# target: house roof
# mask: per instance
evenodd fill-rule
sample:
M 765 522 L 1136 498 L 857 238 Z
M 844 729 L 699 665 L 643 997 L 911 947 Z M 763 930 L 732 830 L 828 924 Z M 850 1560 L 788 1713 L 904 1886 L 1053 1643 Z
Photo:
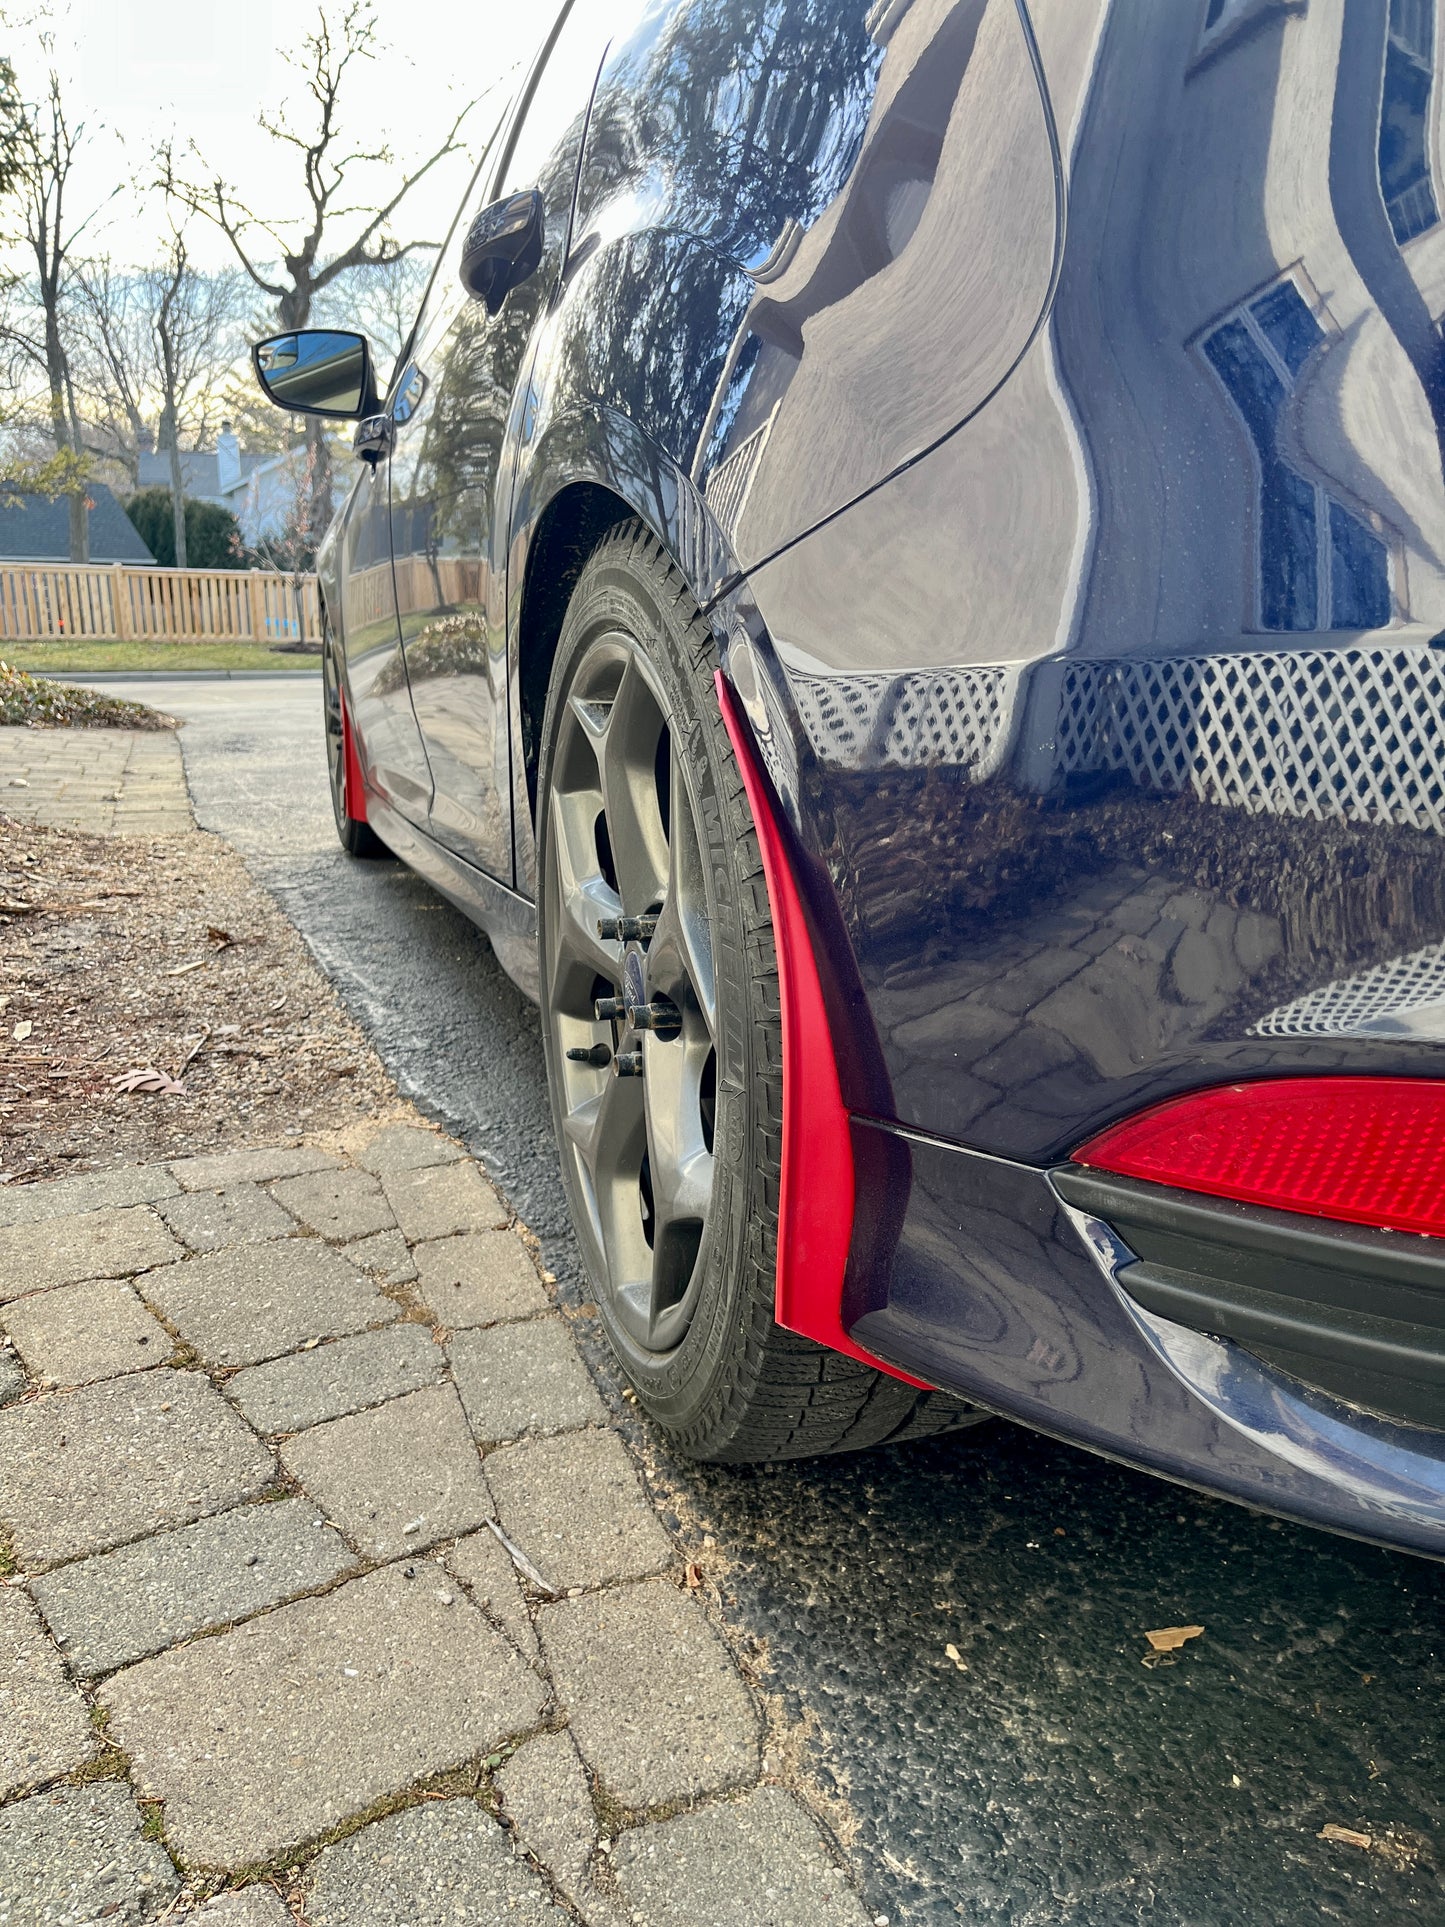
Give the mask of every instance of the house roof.
M 0 501 L 0 561 L 69 561 L 69 504 L 64 496 L 53 500 L 38 494 L 23 494 L 14 507 Z M 86 486 L 91 505 L 88 515 L 90 558 L 93 563 L 121 562 L 152 566 L 156 560 L 108 487 L 95 481 Z
M 215 451 L 183 451 L 180 458 L 183 491 L 192 498 L 224 501 L 226 493 L 234 493 L 243 486 L 249 473 L 272 458 L 264 454 L 245 452 L 240 453 L 240 475 L 229 491 L 222 491 L 219 478 L 218 455 Z M 169 450 L 141 452 L 138 463 L 137 484 L 139 488 L 158 486 L 169 488 L 171 483 Z

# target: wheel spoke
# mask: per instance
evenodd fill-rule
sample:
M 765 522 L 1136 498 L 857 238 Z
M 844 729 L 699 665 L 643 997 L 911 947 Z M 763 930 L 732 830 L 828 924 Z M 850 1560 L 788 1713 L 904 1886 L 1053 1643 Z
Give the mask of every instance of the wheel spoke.
M 619 893 L 629 914 L 643 914 L 662 896 L 667 877 L 668 849 L 657 799 L 655 769 L 658 743 L 664 726 L 659 705 L 633 655 L 626 662 L 602 732 L 589 735 L 597 751 L 604 808 Z
M 704 872 L 690 796 L 675 751 L 672 760 L 668 883 L 649 958 L 651 980 L 685 1010 L 690 1000 L 700 1012 L 710 1038 L 716 1041 L 716 985 Z
M 580 1155 L 599 1194 L 615 1173 L 629 1140 L 635 1155 L 632 1181 L 635 1185 L 635 1166 L 640 1165 L 643 1112 L 642 1089 L 636 1080 L 623 1079 L 606 1075 L 595 1094 L 585 1097 L 566 1112 L 563 1122 L 565 1133 Z
M 593 978 L 615 979 L 620 966 L 620 945 L 603 940 L 598 933 L 598 920 L 619 915 L 621 900 L 597 869 L 594 826 L 600 798 L 582 793 L 554 797 L 551 819 L 556 870 L 556 940 L 549 992 L 555 1007 L 570 1009 L 581 999 L 590 999 Z M 568 997 L 566 979 L 580 974 L 586 980 L 574 986 L 574 994 Z
M 703 1137 L 699 1096 L 701 1070 L 710 1046 L 697 1041 L 649 1037 L 644 1045 L 647 1136 L 653 1205 L 653 1256 L 650 1319 L 653 1324 L 685 1294 L 692 1272 L 712 1194 L 714 1162 Z

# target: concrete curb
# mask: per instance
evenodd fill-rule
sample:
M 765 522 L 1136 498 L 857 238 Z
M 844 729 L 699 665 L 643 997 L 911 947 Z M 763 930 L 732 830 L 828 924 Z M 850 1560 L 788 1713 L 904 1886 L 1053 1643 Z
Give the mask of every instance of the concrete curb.
M 321 672 L 318 666 L 314 669 L 280 670 L 157 670 L 77 671 L 32 672 L 44 679 L 80 686 L 95 686 L 126 682 L 201 682 L 217 680 L 260 681 L 291 681 L 320 677 Z

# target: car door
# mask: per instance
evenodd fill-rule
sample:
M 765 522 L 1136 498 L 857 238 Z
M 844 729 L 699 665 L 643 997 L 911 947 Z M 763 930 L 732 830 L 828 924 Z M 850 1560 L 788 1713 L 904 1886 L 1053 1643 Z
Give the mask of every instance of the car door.
M 388 466 L 384 451 L 378 460 L 362 469 L 346 507 L 339 545 L 342 625 L 352 719 L 365 755 L 370 781 L 402 815 L 423 823 L 431 802 L 432 779 L 412 704 L 398 631 L 391 558 Z
M 608 38 L 608 8 L 598 0 L 576 0 L 561 14 L 521 100 L 487 191 L 463 212 L 437 273 L 400 389 L 412 395 L 407 419 L 397 424 L 392 455 L 392 539 L 400 632 L 415 711 L 434 782 L 429 828 L 439 841 L 496 877 L 512 880 L 511 777 L 505 617 L 505 576 L 512 475 L 534 332 L 555 287 L 563 259 L 592 84 Z M 540 255 L 534 272 L 506 295 L 496 314 L 462 287 L 458 265 L 479 208 L 531 189 L 540 194 L 543 212 Z

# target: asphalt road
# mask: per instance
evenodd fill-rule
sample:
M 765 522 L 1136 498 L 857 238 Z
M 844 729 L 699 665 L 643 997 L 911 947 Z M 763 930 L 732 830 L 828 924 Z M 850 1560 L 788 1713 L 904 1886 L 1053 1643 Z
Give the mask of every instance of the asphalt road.
M 1300 1922 L 1439 1922 L 1445 1915 L 1440 1846 L 1445 1595 L 1440 1568 L 1266 1519 L 1124 1470 L 1000 1423 L 932 1445 L 749 1473 L 658 1462 L 678 1516 L 717 1539 L 731 1616 L 761 1643 L 771 1688 L 804 1726 L 803 1764 L 836 1806 L 876 1915 L 915 1927 L 946 1923 L 1291 1927 Z M 316 682 L 126 686 L 187 720 L 183 740 L 198 819 L 238 845 L 290 915 L 406 1092 L 471 1145 L 536 1232 L 565 1289 L 579 1287 L 545 1110 L 538 1024 L 476 931 L 395 863 L 350 864 L 335 845 L 325 790 Z M 1146 1668 L 1146 1628 L 1203 1625 L 1172 1663 Z M 1328 1822 L 1371 1833 L 1371 1850 L 1318 1838 Z

